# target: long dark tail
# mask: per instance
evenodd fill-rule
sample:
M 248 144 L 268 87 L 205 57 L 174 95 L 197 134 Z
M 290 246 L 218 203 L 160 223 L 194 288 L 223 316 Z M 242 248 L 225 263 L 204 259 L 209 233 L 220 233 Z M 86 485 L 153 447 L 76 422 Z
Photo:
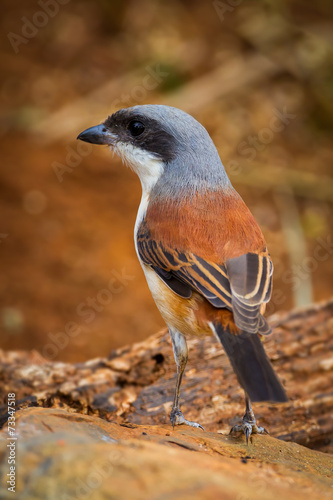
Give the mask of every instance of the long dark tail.
M 230 333 L 228 326 L 223 326 L 220 324 L 214 324 L 216 333 L 224 348 L 228 356 L 240 384 L 253 402 L 264 401 L 286 402 L 287 398 L 286 394 L 267 356 L 262 343 L 257 334 L 242 332 L 238 334 Z

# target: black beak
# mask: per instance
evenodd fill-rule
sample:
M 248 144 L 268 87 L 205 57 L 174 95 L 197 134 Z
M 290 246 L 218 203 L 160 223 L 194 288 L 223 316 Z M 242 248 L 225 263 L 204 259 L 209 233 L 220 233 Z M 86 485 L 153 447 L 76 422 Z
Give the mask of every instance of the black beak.
M 108 131 L 106 127 L 102 124 L 100 125 L 94 126 L 85 130 L 78 135 L 77 139 L 86 142 L 94 144 L 105 145 L 113 145 L 117 136 Z

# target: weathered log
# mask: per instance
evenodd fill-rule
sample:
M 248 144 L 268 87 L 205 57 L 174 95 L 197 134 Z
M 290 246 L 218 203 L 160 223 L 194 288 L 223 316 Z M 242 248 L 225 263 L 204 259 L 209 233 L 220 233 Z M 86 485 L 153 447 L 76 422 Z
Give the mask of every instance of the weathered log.
M 175 379 L 175 368 L 172 351 L 167 332 L 163 331 L 142 342 L 112 352 L 108 358 L 95 359 L 79 364 L 48 362 L 36 352 L 0 352 L 2 416 L 3 429 L 0 433 L 0 498 L 11 498 L 13 490 L 8 491 L 7 474 L 12 473 L 16 493 L 28 500 L 50 500 L 88 498 L 95 500 L 120 499 L 168 499 L 213 498 L 261 500 L 302 499 L 308 494 L 312 500 L 330 498 L 333 481 L 332 439 L 333 379 L 332 335 L 333 331 L 333 300 L 304 309 L 270 318 L 276 332 L 266 343 L 266 349 L 290 399 L 287 404 L 256 404 L 254 408 L 259 423 L 270 429 L 271 436 L 255 435 L 247 447 L 244 436 L 228 436 L 229 427 L 241 417 L 244 407 L 243 396 L 225 354 L 213 338 L 189 341 L 190 360 L 183 386 L 183 411 L 187 418 L 205 425 L 206 431 L 180 426 L 173 430 L 168 421 Z M 7 424 L 8 392 L 16 399 L 14 436 Z M 9 452 L 15 455 L 15 474 L 9 470 Z
M 17 409 L 33 406 L 48 408 L 63 408 L 68 411 L 98 416 L 106 420 L 139 424 L 168 424 L 175 381 L 175 365 L 168 333 L 164 330 L 142 342 L 113 351 L 108 358 L 99 358 L 76 364 L 46 361 L 36 352 L 0 352 L 0 373 L 1 381 L 0 394 L 2 423 L 7 419 L 7 393 L 12 392 L 16 393 Z M 259 423 L 269 429 L 271 435 L 287 441 L 293 441 L 321 451 L 332 451 L 333 419 L 333 300 L 301 310 L 276 315 L 270 319 L 275 331 L 265 342 L 266 350 L 287 391 L 289 402 L 285 404 L 255 404 L 254 409 Z M 214 338 L 189 340 L 189 361 L 182 387 L 182 409 L 187 418 L 199 422 L 208 430 L 226 433 L 241 417 L 244 409 L 243 395 L 224 352 Z

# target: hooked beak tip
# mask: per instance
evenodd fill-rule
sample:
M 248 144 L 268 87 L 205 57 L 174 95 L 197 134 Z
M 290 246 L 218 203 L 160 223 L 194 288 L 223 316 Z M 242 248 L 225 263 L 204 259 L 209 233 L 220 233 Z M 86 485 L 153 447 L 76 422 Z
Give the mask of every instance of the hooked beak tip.
M 112 133 L 108 131 L 104 124 L 95 126 L 91 127 L 83 131 L 77 136 L 77 140 L 79 140 L 90 143 L 94 144 L 103 145 L 113 145 L 115 137 Z

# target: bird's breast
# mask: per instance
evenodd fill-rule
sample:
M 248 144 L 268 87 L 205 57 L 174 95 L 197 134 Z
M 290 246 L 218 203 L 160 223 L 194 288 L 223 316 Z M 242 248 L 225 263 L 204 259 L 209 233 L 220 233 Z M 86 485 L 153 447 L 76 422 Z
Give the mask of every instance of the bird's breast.
M 148 285 L 154 300 L 164 320 L 168 326 L 177 330 L 186 336 L 200 336 L 211 335 L 212 331 L 209 323 L 209 319 L 204 310 L 210 304 L 200 295 L 193 291 L 191 299 L 183 298 L 177 295 L 162 281 L 151 267 L 146 265 L 141 262 Z

